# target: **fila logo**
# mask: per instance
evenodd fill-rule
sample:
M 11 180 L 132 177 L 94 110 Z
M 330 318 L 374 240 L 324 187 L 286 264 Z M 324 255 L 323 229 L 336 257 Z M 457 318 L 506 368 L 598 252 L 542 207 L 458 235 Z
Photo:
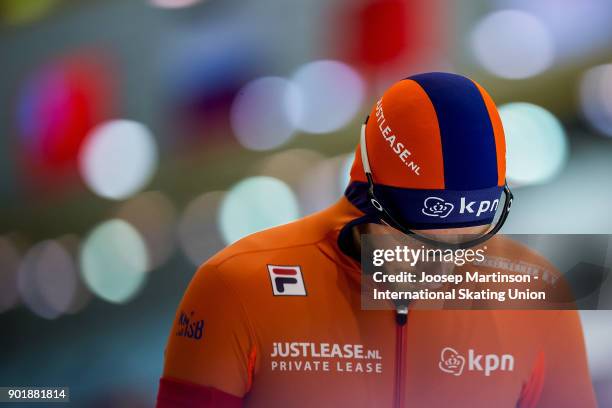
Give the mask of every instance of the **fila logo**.
M 268 270 L 271 281 L 274 296 L 306 296 L 306 291 L 300 266 L 290 266 L 268 265 Z
M 504 354 L 500 356 L 496 354 L 488 354 L 484 355 L 475 353 L 474 349 L 468 349 L 467 368 L 468 371 L 475 371 L 484 372 L 484 376 L 490 376 L 493 371 L 514 371 L 514 356 L 510 354 Z M 441 352 L 439 364 L 440 371 L 456 376 L 460 376 L 466 367 L 466 359 L 454 349 L 450 347 L 444 347 Z

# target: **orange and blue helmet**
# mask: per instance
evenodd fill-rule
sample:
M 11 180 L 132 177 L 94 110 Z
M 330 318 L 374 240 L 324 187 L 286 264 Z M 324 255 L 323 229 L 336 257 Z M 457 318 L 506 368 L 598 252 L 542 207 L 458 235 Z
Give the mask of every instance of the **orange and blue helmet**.
M 400 81 L 391 86 L 376 103 L 362 128 L 362 137 L 355 153 L 350 182 L 345 194 L 350 201 L 367 214 L 377 215 L 384 220 L 400 226 L 402 230 L 453 228 L 491 224 L 499 207 L 502 192 L 508 193 L 504 205 L 503 223 L 511 202 L 511 194 L 505 183 L 506 153 L 504 132 L 496 106 L 490 96 L 479 84 L 463 76 L 449 73 L 434 72 L 415 75 Z

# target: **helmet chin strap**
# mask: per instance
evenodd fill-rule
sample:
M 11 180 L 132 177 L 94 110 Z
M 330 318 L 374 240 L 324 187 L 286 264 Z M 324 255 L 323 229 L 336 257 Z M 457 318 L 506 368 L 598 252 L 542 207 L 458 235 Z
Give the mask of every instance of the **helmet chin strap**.
M 384 223 L 424 243 L 437 247 L 457 249 L 468 248 L 486 241 L 494 236 L 501 228 L 505 222 L 509 213 L 513 200 L 513 196 L 507 184 L 504 185 L 504 191 L 506 198 L 504 206 L 500 218 L 494 227 L 488 232 L 477 238 L 461 243 L 447 243 L 434 240 L 418 234 L 410 227 L 404 225 L 397 221 L 385 208 L 381 202 L 376 196 L 374 190 L 375 186 L 369 161 L 366 140 L 366 126 L 368 119 L 365 122 L 361 127 L 360 142 L 360 150 L 363 168 L 369 184 L 368 193 L 370 201 L 374 208 L 378 211 L 379 217 Z
M 366 130 L 367 118 L 366 121 L 361 127 L 360 142 L 360 149 L 362 161 L 362 165 L 365 173 L 368 180 L 369 186 L 369 191 L 370 201 L 373 206 L 380 212 L 384 212 L 384 209 L 378 200 L 374 197 L 374 193 L 373 189 L 374 185 L 373 179 L 369 162 L 366 141 Z

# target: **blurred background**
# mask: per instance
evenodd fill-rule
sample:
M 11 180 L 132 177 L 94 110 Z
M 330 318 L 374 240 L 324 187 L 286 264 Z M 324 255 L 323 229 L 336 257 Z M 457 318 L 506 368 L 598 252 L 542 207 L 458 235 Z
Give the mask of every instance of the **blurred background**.
M 72 406 L 105 407 L 149 407 L 154 403 L 164 347 L 177 304 L 196 267 L 223 246 L 257 230 L 283 223 L 326 207 L 342 194 L 361 122 L 380 93 L 394 81 L 421 71 L 442 70 L 465 74 L 481 83 L 499 105 L 508 143 L 508 174 L 516 199 L 505 233 L 612 233 L 612 2 L 604 0 L 472 0 L 468 1 L 348 0 L 0 0 L 0 385 L 71 386 Z M 612 313 L 604 311 L 581 312 L 593 379 L 601 406 L 612 406 Z

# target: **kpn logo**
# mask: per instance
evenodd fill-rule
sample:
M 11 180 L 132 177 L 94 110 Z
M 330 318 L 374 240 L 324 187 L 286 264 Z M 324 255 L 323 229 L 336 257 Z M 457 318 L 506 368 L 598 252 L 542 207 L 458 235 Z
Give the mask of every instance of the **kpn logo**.
M 467 359 L 453 348 L 449 347 L 444 347 L 441 352 L 439 364 L 440 371 L 456 376 L 460 376 L 465 370 L 469 371 L 482 372 L 486 376 L 490 376 L 492 372 L 499 371 L 514 371 L 514 356 L 510 354 L 504 354 L 500 355 L 496 354 L 477 354 L 474 349 L 468 349 Z
M 459 203 L 457 212 L 460 214 L 475 214 L 476 217 L 480 217 L 483 214 L 496 211 L 499 204 L 499 198 L 492 201 L 487 200 L 477 201 L 468 201 L 465 197 L 461 197 Z M 423 204 L 422 213 L 430 217 L 446 218 L 452 213 L 455 208 L 455 205 L 439 197 L 430 196 L 426 198 Z

